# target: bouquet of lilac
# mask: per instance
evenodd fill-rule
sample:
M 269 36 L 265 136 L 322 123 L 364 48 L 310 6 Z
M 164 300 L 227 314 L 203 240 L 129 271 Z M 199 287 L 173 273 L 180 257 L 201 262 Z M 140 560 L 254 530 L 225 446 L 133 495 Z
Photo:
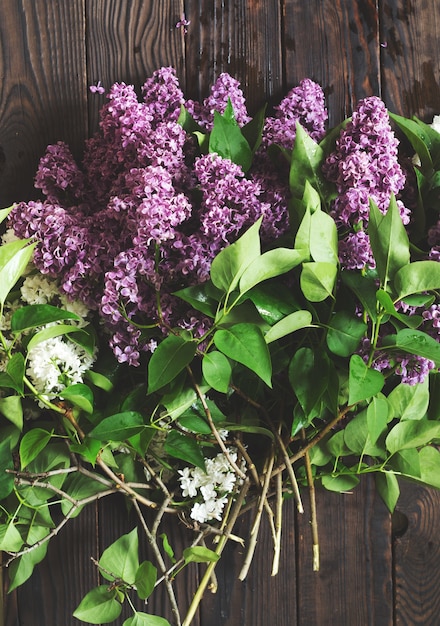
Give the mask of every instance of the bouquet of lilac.
M 319 569 L 318 530 L 314 512 L 315 484 L 340 493 L 353 489 L 363 474 L 375 473 L 378 490 L 391 512 L 396 505 L 401 477 L 440 488 L 440 375 L 440 216 L 440 136 L 434 125 L 390 114 L 378 97 L 365 98 L 339 127 L 328 131 L 323 89 L 306 78 L 268 116 L 263 109 L 251 120 L 238 81 L 222 73 L 203 104 L 185 99 L 172 68 L 162 68 L 144 83 L 140 100 L 132 86 L 113 84 L 101 112 L 99 133 L 87 141 L 80 166 L 64 143 L 49 146 L 34 180 L 44 199 L 20 204 L 0 212 L 7 226 L 0 255 L 0 331 L 1 497 L 0 549 L 8 553 L 11 589 L 23 583 L 46 552 L 49 539 L 87 504 L 114 492 L 128 496 L 151 548 L 152 560 L 140 562 L 137 528 L 115 540 L 96 564 L 106 582 L 88 593 L 73 614 L 82 621 L 102 624 L 117 619 L 127 598 L 134 613 L 123 626 L 168 624 L 165 619 L 134 609 L 130 594 L 146 600 L 160 583 L 166 586 L 174 622 L 189 626 L 227 541 L 240 541 L 247 549 L 239 579 L 244 579 L 252 562 L 262 515 L 268 515 L 274 543 L 273 575 L 279 570 L 282 504 L 290 495 L 302 513 L 301 488 L 310 489 L 314 568 Z M 206 572 L 189 608 L 178 605 L 172 582 L 179 571 L 193 562 L 206 563 Z M 195 534 L 179 558 L 158 533 L 163 516 L 177 514 Z M 252 508 L 254 517 L 249 538 L 234 535 L 236 518 Z M 60 503 L 62 522 L 52 520 L 53 500 Z M 145 515 L 145 507 L 155 511 L 152 525 Z

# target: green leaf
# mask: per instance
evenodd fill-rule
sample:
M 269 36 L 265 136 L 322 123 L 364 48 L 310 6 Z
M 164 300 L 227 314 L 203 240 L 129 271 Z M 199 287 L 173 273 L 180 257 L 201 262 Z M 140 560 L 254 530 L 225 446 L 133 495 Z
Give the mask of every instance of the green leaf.
M 349 393 L 348 404 L 353 405 L 374 396 L 382 390 L 385 380 L 383 375 L 379 372 L 373 369 L 367 367 L 362 358 L 355 354 L 350 357 L 349 374 Z
M 14 470 L 14 465 L 11 450 L 11 446 L 10 437 L 0 442 L 0 500 L 4 500 L 13 490 L 14 486 L 14 475 L 6 472 L 6 470 Z
M 78 383 L 69 386 L 62 390 L 60 394 L 61 397 L 80 409 L 89 414 L 93 414 L 93 405 L 94 399 L 92 390 L 86 385 L 82 383 Z
M 345 270 L 341 272 L 342 282 L 351 289 L 363 306 L 369 317 L 372 321 L 376 321 L 377 316 L 376 307 L 376 292 L 377 288 L 375 278 L 371 276 L 365 276 L 359 272 L 355 271 L 349 271 Z
M 290 189 L 294 197 L 302 199 L 306 182 L 310 183 L 319 193 L 321 197 L 325 199 L 329 196 L 329 185 L 322 173 L 322 165 L 325 155 L 322 149 L 307 133 L 301 125 L 297 122 L 296 127 L 296 135 L 294 147 L 292 153 L 289 181 Z
M 101 492 L 106 490 L 108 487 L 88 476 L 77 473 L 69 476 L 63 486 L 63 490 L 74 500 L 78 501 L 100 493 Z M 64 498 L 61 502 L 61 509 L 64 516 L 68 515 L 73 507 L 72 502 Z M 79 515 L 83 508 L 84 507 L 79 507 L 70 515 L 72 518 Z
M 367 326 L 360 318 L 341 310 L 331 318 L 330 327 L 327 334 L 327 345 L 330 351 L 339 356 L 347 357 L 354 353 L 367 330 Z
M 400 422 L 393 427 L 386 438 L 386 445 L 391 454 L 401 450 L 420 447 L 426 445 L 434 439 L 440 438 L 440 423 L 429 420 L 420 420 L 416 421 L 415 420 Z
M 204 355 L 202 362 L 202 369 L 203 375 L 207 383 L 214 389 L 222 393 L 226 393 L 228 392 L 232 371 L 232 367 L 227 357 L 223 353 L 216 351 L 211 351 Z
M 37 345 L 49 339 L 56 337 L 73 333 L 83 333 L 84 331 L 80 328 L 75 326 L 64 324 L 57 324 L 59 325 L 49 326 L 44 328 L 40 331 L 33 335 L 29 342 L 27 346 L 28 353 Z
M 417 449 L 413 448 L 401 450 L 392 455 L 388 462 L 388 464 L 397 474 L 414 479 L 419 479 L 421 475 L 420 461 Z
M 242 275 L 246 269 L 254 260 L 260 256 L 261 252 L 259 234 L 262 218 L 258 219 L 236 242 L 225 248 L 213 259 L 211 266 L 211 280 L 216 287 L 226 293 L 232 291 L 237 285 Z
M 45 557 L 47 552 L 49 542 L 44 542 L 33 550 L 19 557 L 11 563 L 8 569 L 10 582 L 8 592 L 10 593 L 29 579 L 33 572 L 35 565 L 42 561 Z M 26 545 L 33 545 L 38 541 L 42 539 L 47 535 L 48 531 L 46 527 L 37 526 L 33 525 L 30 529 L 26 541 Z
M 24 435 L 20 443 L 19 451 L 21 466 L 22 470 L 29 465 L 47 445 L 53 434 L 41 428 L 33 428 Z
M 370 425 L 368 422 L 368 411 L 363 411 L 350 420 L 344 430 L 344 440 L 349 449 L 354 453 L 360 457 L 367 455 L 374 457 L 380 457 L 384 454 L 384 450 L 376 445 L 376 441 L 373 441 L 370 435 Z M 378 424 L 375 424 L 376 430 L 378 430 Z
M 272 366 L 269 351 L 263 335 L 259 327 L 253 324 L 243 323 L 232 326 L 227 329 L 218 329 L 214 335 L 214 342 L 218 350 L 222 352 L 228 357 L 238 362 L 247 367 L 254 372 L 271 388 Z
M 432 337 L 426 333 L 415 329 L 402 329 L 395 335 L 387 336 L 383 339 L 381 349 L 389 350 L 394 349 L 417 355 L 433 361 L 440 368 L 440 344 Z
M 24 387 L 25 366 L 25 362 L 24 358 L 22 354 L 18 352 L 12 355 L 12 356 L 7 363 L 6 370 L 7 375 L 9 375 L 12 380 L 14 384 L 13 388 L 23 395 Z
M 89 370 L 85 373 L 84 378 L 90 381 L 94 386 L 107 392 L 111 392 L 114 387 L 112 380 L 106 376 L 98 372 L 91 370 Z
M 228 159 L 234 163 L 241 166 L 243 172 L 247 172 L 252 162 L 252 151 L 238 124 L 235 119 L 231 102 L 229 99 L 227 106 L 223 115 L 214 110 L 214 122 L 209 141 L 209 152 L 217 154 L 223 158 Z
M 379 494 L 390 512 L 393 513 L 400 494 L 400 490 L 397 478 L 392 472 L 377 472 L 375 476 L 376 487 Z
M 14 312 L 11 319 L 11 330 L 14 332 L 21 332 L 28 329 L 34 328 L 62 320 L 82 320 L 79 316 L 72 312 L 47 304 L 35 304 L 21 307 Z
M 139 598 L 146 600 L 150 596 L 154 589 L 156 583 L 157 577 L 157 568 L 149 561 L 143 561 L 140 565 L 136 573 L 135 582 L 136 587 Z
M 144 417 L 139 412 L 133 411 L 126 411 L 121 413 L 115 414 L 105 418 L 88 433 L 89 437 L 103 441 L 123 441 L 141 431 L 145 428 Z
M 15 205 L 14 204 L 6 208 L 0 209 L 0 224 L 6 219 L 10 212 L 14 209 Z
M 327 297 L 332 296 L 337 276 L 337 267 L 331 263 L 321 262 L 310 262 L 304 263 L 300 279 L 300 283 L 301 289 L 305 297 L 311 302 L 320 302 L 326 299 Z
M 8 552 L 18 552 L 24 544 L 23 539 L 20 533 L 12 521 L 7 524 L 0 524 L 0 550 Z
M 345 492 L 349 492 L 359 484 L 359 480 L 356 475 L 348 474 L 343 475 L 335 476 L 323 476 L 321 480 L 324 488 L 328 490 L 340 493 Z
M 243 126 L 241 130 L 243 135 L 246 139 L 248 143 L 251 148 L 253 155 L 259 147 L 261 143 L 262 133 L 265 121 L 265 114 L 267 106 L 266 103 L 248 123 Z
M 426 484 L 440 489 L 440 452 L 435 448 L 431 446 L 426 446 L 419 451 L 419 455 L 421 474 L 421 480 Z
M 103 624 L 112 622 L 119 616 L 122 610 L 122 606 L 115 596 L 115 591 L 109 591 L 107 585 L 100 585 L 92 590 L 85 596 L 72 615 L 77 619 L 92 624 Z
M 138 535 L 136 527 L 132 531 L 119 537 L 117 540 L 104 550 L 99 561 L 102 576 L 108 580 L 120 579 L 129 584 L 134 584 L 139 567 L 138 552 Z
M 385 431 L 388 421 L 389 406 L 387 401 L 384 396 L 380 395 L 373 397 L 367 409 L 367 420 L 368 432 L 371 443 L 375 445 L 381 434 Z
M 177 562 L 174 556 L 174 552 L 170 544 L 167 536 L 165 532 L 158 536 L 162 539 L 164 552 L 165 552 L 170 559 L 172 563 L 173 563 Z
M 388 402 L 390 409 L 390 417 L 402 420 L 419 420 L 424 418 L 428 409 L 430 398 L 428 376 L 424 381 L 415 385 L 410 385 L 403 383 L 399 384 L 392 390 L 388 396 Z
M 0 413 L 7 419 L 12 423 L 21 431 L 23 428 L 23 414 L 22 401 L 19 396 L 7 396 L 0 399 Z
M 189 341 L 179 335 L 169 335 L 166 339 L 161 342 L 153 353 L 148 365 L 148 393 L 152 393 L 157 390 L 163 387 L 174 379 L 192 360 L 196 352 L 197 347 L 197 343 L 191 340 Z
M 29 240 L 16 240 L 0 246 L 0 305 L 3 306 L 8 295 L 18 280 L 23 274 L 28 264 L 32 257 L 34 249 L 36 244 L 29 244 Z
M 70 448 L 73 453 L 81 455 L 85 459 L 92 465 L 94 465 L 96 461 L 98 455 L 101 449 L 101 441 L 86 437 L 81 444 L 70 444 Z
M 395 122 L 404 133 L 410 142 L 415 151 L 418 155 L 422 164 L 423 171 L 430 171 L 433 165 L 429 149 L 431 143 L 428 135 L 424 129 L 414 120 L 403 117 L 389 112 L 389 117 Z
M 377 271 L 384 289 L 390 281 L 392 282 L 397 271 L 409 263 L 410 259 L 408 236 L 402 221 L 397 203 L 393 194 L 387 212 L 384 216 L 373 201 L 370 201 L 370 211 L 368 228 L 368 232 L 373 255 L 375 259 Z
M 400 300 L 411 294 L 420 293 L 440 289 L 440 262 L 428 260 L 426 261 L 417 261 L 404 266 L 397 272 L 394 278 L 394 288 Z
M 310 312 L 306 310 L 299 310 L 301 311 L 296 311 L 285 317 L 272 326 L 265 335 L 265 340 L 267 344 L 303 328 L 311 326 L 312 320 L 312 316 Z
M 264 253 L 252 261 L 247 267 L 240 278 L 239 289 L 241 294 L 245 293 L 258 284 L 266 280 L 283 274 L 289 271 L 301 263 L 304 259 L 304 254 L 298 250 L 279 247 Z
M 136 611 L 133 616 L 124 621 L 123 626 L 170 626 L 170 623 L 165 619 L 159 616 L 152 615 L 141 612 Z
M 338 265 L 338 239 L 337 228 L 335 222 L 331 216 L 321 210 L 317 210 L 311 216 L 310 245 L 310 253 L 313 260 L 317 262 L 330 263 L 334 265 Z
M 218 291 L 219 297 L 216 299 L 213 295 L 217 289 L 208 280 L 206 283 L 190 286 L 178 291 L 173 294 L 191 305 L 196 310 L 200 311 L 209 317 L 215 317 L 218 304 L 221 298 L 222 292 Z
M 272 325 L 281 320 L 286 316 L 300 308 L 297 304 L 291 292 L 285 289 L 280 289 L 280 285 L 273 281 L 260 284 L 247 293 L 247 297 L 251 300 L 262 319 L 269 324 Z
M 303 347 L 296 351 L 289 365 L 288 372 L 289 381 L 302 408 L 306 417 L 309 422 L 319 414 L 320 404 L 323 395 L 327 387 L 328 381 L 328 370 L 329 364 L 323 353 L 318 350 L 314 352 L 311 348 Z
M 220 558 L 219 554 L 203 546 L 193 546 L 183 550 L 183 557 L 186 565 L 192 562 L 199 563 L 204 563 L 217 562 Z
M 181 459 L 206 471 L 205 462 L 200 446 L 191 438 L 176 431 L 170 431 L 167 436 L 164 446 L 165 453 L 175 458 Z
M 385 313 L 397 319 L 401 322 L 406 326 L 411 328 L 415 328 L 420 325 L 423 321 L 422 317 L 418 315 L 404 315 L 397 312 L 395 308 L 394 304 L 389 294 L 383 290 L 379 289 L 377 292 L 376 297 L 378 302 L 382 307 Z M 405 267 L 410 267 L 409 265 Z

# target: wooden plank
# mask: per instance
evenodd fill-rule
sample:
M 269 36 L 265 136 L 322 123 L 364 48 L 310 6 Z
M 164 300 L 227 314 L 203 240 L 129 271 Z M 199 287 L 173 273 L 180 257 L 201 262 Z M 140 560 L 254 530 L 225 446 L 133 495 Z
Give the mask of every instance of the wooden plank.
M 97 557 L 98 552 L 97 529 L 97 506 L 89 505 L 78 517 L 70 521 L 55 538 L 51 539 L 45 561 L 37 565 L 31 578 L 16 590 L 6 597 L 5 610 L 5 626 L 21 626 L 27 624 L 34 626 L 47 626 L 51 624 L 59 624 L 65 626 L 75 626 L 79 622 L 71 616 L 85 592 L 98 584 L 98 577 L 90 561 L 91 556 Z
M 296 588 L 297 582 L 295 536 L 295 505 L 293 500 L 287 500 L 283 508 L 283 527 L 279 575 L 271 577 L 273 546 L 270 529 L 265 516 L 263 520 L 255 553 L 247 578 L 242 582 L 238 580 L 246 550 L 239 545 L 230 542 L 224 556 L 216 569 L 218 580 L 218 592 L 214 595 L 206 595 L 201 606 L 200 615 L 200 626 L 207 624 L 217 626 L 238 626 L 242 624 L 252 624 L 252 626 L 266 626 L 271 623 L 281 626 L 296 626 L 297 605 Z M 252 512 L 243 517 L 237 525 L 235 532 L 247 541 L 253 519 Z
M 265 101 L 273 99 L 277 101 L 282 96 L 283 86 L 281 48 L 281 13 L 279 0 L 243 0 L 239 2 L 226 2 L 222 0 L 190 0 L 185 2 L 187 18 L 191 21 L 185 38 L 186 48 L 186 91 L 188 96 L 199 101 L 207 96 L 210 88 L 221 72 L 228 72 L 240 81 L 247 100 L 249 112 L 252 116 Z
M 319 83 L 324 88 L 329 114 L 329 125 L 334 126 L 350 115 L 358 99 L 371 95 L 380 95 L 381 89 L 380 83 L 377 2 L 373 0 L 310 0 L 306 3 L 299 0 L 286 0 L 285 5 L 284 34 L 284 58 L 286 81 L 289 88 L 296 85 L 302 79 L 307 77 Z
M 439 622 L 440 608 L 439 582 L 440 578 L 440 515 L 440 491 L 425 488 L 407 483 L 401 483 L 401 497 L 398 503 L 395 518 L 396 537 L 394 543 L 396 626 L 437 626 Z
M 33 180 L 39 159 L 44 152 L 47 144 L 62 140 L 70 144 L 77 155 L 87 130 L 85 79 L 85 45 L 84 0 L 71 0 L 64 2 L 41 0 L 3 0 L 0 4 L 0 75 L 2 82 L 0 93 L 0 206 L 6 206 L 17 200 L 28 199 L 34 195 Z
M 312 572 L 312 553 L 307 498 L 304 494 L 306 512 L 298 521 L 299 528 L 298 535 L 299 549 L 298 584 L 299 624 L 318 624 L 322 626 L 333 626 L 337 624 L 349 624 L 367 626 L 393 626 L 393 614 L 391 532 L 391 520 L 387 509 L 374 490 L 374 480 L 363 480 L 352 494 L 339 494 L 317 490 L 317 508 L 321 562 L 319 572 Z
M 411 2 L 399 0 L 392 0 L 380 4 L 381 9 L 380 18 L 381 62 L 384 101 L 392 111 L 398 114 L 410 116 L 414 114 L 431 123 L 433 114 L 440 114 L 440 45 L 439 34 L 440 6 L 437 0 L 425 0 L 421 2 Z
M 180 79 L 184 80 L 184 62 L 183 31 L 176 29 L 176 25 L 183 11 L 183 0 L 144 1 L 140 0 L 113 0 L 109 2 L 102 0 L 92 0 L 86 3 L 87 45 L 87 79 L 89 84 L 94 84 L 100 80 L 106 90 L 115 82 L 124 82 L 134 85 L 139 91 L 146 79 L 158 68 L 170 65 L 174 66 Z M 91 130 L 96 130 L 99 106 L 106 99 L 93 96 L 90 100 L 89 113 Z

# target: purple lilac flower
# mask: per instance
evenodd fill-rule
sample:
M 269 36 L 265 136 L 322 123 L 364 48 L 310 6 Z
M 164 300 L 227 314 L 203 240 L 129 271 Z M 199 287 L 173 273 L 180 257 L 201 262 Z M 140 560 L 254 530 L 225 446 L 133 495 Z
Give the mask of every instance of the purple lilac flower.
M 281 145 L 288 150 L 292 150 L 296 134 L 296 123 L 299 122 L 315 141 L 320 141 L 325 133 L 325 127 L 328 117 L 327 111 L 325 107 L 324 94 L 322 88 L 310 79 L 303 79 L 298 86 L 293 88 L 275 109 L 275 116 L 266 119 L 263 132 L 263 145 L 274 143 Z
M 348 233 L 345 237 L 340 239 L 339 244 L 339 259 L 342 269 L 351 270 L 362 269 L 366 267 L 373 268 L 375 267 L 375 261 L 372 252 L 368 235 L 365 231 L 362 230 Z
M 401 376 L 402 383 L 405 383 L 409 385 L 415 385 L 424 381 L 430 370 L 434 369 L 435 364 L 432 360 L 416 355 L 409 355 L 411 356 L 399 357 L 395 371 L 396 374 Z
M 163 67 L 154 72 L 152 76 L 146 80 L 142 89 L 144 96 L 144 101 L 148 107 L 149 111 L 152 116 L 153 120 L 159 121 L 164 120 L 176 122 L 179 116 L 181 107 L 184 103 L 184 97 L 179 85 L 175 70 L 173 67 Z
M 433 304 L 427 309 L 422 312 L 422 316 L 424 320 L 423 330 L 435 338 L 440 342 L 440 304 Z
M 84 190 L 84 178 L 83 174 L 77 165 L 68 146 L 62 141 L 48 147 L 45 156 L 41 158 L 35 179 L 35 187 L 41 189 L 49 202 L 58 203 L 60 196 L 69 203 L 80 197 Z
M 431 227 L 428 232 L 428 244 L 430 247 L 429 255 L 429 259 L 434 260 L 440 262 L 440 220 L 438 220 L 436 224 Z
M 335 151 L 331 153 L 324 164 L 323 171 L 327 179 L 337 185 L 338 197 L 333 208 L 335 220 L 345 226 L 352 226 L 361 222 L 366 226 L 369 213 L 369 199 L 373 200 L 383 213 L 387 210 L 392 192 L 396 196 L 405 184 L 405 176 L 399 163 L 397 151 L 398 141 L 390 127 L 388 114 L 384 104 L 378 97 L 372 96 L 360 101 L 350 121 L 337 139 Z M 409 223 L 409 212 L 399 200 L 399 207 L 403 223 Z
M 223 114 L 230 99 L 234 112 L 236 121 L 241 127 L 251 120 L 247 112 L 244 95 L 240 87 L 240 82 L 233 78 L 227 73 L 222 73 L 217 79 L 211 89 L 210 95 L 204 100 L 202 104 L 192 100 L 187 100 L 186 107 L 189 112 L 201 127 L 209 131 L 213 129 L 214 111 Z

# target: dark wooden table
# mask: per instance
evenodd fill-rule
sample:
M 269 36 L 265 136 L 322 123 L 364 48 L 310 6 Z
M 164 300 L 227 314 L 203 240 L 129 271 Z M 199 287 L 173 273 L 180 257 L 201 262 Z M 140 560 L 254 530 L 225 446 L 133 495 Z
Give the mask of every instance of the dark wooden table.
M 266 100 L 274 104 L 305 76 L 318 81 L 325 90 L 332 126 L 350 113 L 357 99 L 373 94 L 381 96 L 391 111 L 428 120 L 440 111 L 440 2 L 432 0 L 0 0 L 0 207 L 35 195 L 32 176 L 47 144 L 64 139 L 80 157 L 83 141 L 97 126 L 98 110 L 105 98 L 90 94 L 87 86 L 100 80 L 105 87 L 120 80 L 140 86 L 153 71 L 163 65 L 174 65 L 187 97 L 203 98 L 220 71 L 228 71 L 242 82 L 251 114 Z M 309 517 L 296 515 L 293 503 L 286 506 L 281 571 L 277 578 L 270 578 L 270 536 L 263 532 L 248 579 L 242 583 L 236 579 L 241 559 L 239 547 L 230 546 L 218 569 L 219 587 L 217 595 L 208 594 L 193 624 L 203 626 L 417 626 L 439 626 L 440 620 L 440 493 L 413 485 L 404 485 L 396 514 L 391 517 L 375 492 L 373 482 L 367 480 L 351 495 L 318 492 L 318 515 L 321 543 L 321 570 L 312 572 Z M 68 626 L 80 623 L 70 615 L 86 591 L 98 582 L 89 557 L 96 556 L 121 533 L 131 529 L 123 501 L 117 499 L 88 509 L 51 542 L 48 559 L 38 567 L 31 581 L 4 598 L 4 626 Z M 200 573 L 195 565 L 178 584 L 178 597 L 183 604 L 189 602 Z M 187 34 L 174 27 L 184 10 L 190 22 Z M 168 531 L 175 545 L 183 541 L 183 528 Z M 160 612 L 163 598 L 159 597 L 148 608 Z M 250 520 L 243 519 L 243 533 Z

